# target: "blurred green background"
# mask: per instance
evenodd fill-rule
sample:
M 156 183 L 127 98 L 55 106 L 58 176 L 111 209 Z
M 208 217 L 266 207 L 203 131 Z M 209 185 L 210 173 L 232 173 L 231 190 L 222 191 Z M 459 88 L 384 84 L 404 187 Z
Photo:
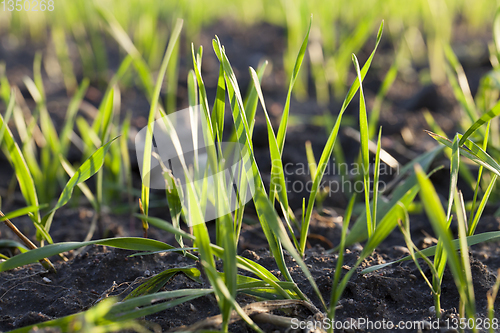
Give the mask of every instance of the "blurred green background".
M 492 23 L 499 0 L 356 0 L 348 1 L 264 0 L 208 1 L 198 0 L 176 1 L 140 1 L 136 0 L 120 1 L 113 0 L 95 1 L 76 0 L 72 1 L 53 0 L 53 11 L 9 11 L 9 0 L 0 5 L 0 36 L 8 35 L 8 45 L 26 45 L 53 42 L 63 70 L 65 66 L 64 58 L 68 47 L 62 41 L 69 40 L 74 41 L 83 67 L 83 75 L 92 79 L 100 78 L 106 81 L 110 76 L 108 70 L 115 59 L 109 59 L 106 51 L 107 43 L 113 42 L 107 33 L 107 28 L 95 7 L 103 7 L 108 9 L 127 33 L 152 70 L 158 70 L 174 21 L 178 18 L 184 19 L 182 48 L 188 53 L 191 42 L 198 43 L 200 32 L 217 21 L 228 20 L 244 27 L 263 22 L 285 28 L 287 45 L 284 57 L 284 68 L 289 75 L 293 66 L 294 56 L 299 48 L 312 13 L 313 23 L 308 53 L 310 65 L 300 73 L 302 78 L 295 89 L 296 97 L 303 98 L 307 91 L 307 68 L 311 72 L 318 102 L 325 104 L 334 96 L 338 98 L 343 97 L 351 64 L 351 53 L 357 53 L 375 32 L 383 18 L 386 24 L 385 41 L 391 41 L 395 48 L 394 54 L 404 47 L 403 62 L 412 62 L 415 67 L 429 67 L 430 71 L 421 71 L 420 80 L 441 84 L 445 79 L 445 60 L 443 46 L 454 40 L 466 38 L 474 41 L 474 36 L 481 36 L 486 43 L 491 40 Z M 76 81 L 66 83 L 68 90 L 76 89 Z M 30 7 L 30 1 L 18 0 L 19 4 Z M 468 52 L 477 52 L 481 49 L 470 45 Z M 376 61 L 391 62 L 395 59 L 380 59 Z

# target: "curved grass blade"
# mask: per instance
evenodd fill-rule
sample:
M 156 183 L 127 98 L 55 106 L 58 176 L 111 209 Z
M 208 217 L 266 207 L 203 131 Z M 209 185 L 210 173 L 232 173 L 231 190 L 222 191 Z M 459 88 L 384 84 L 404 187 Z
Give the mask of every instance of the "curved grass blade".
M 309 36 L 310 31 L 312 23 L 312 15 L 311 17 L 309 26 L 305 37 L 303 41 L 297 57 L 295 63 L 290 82 L 284 109 L 283 111 L 277 136 L 277 142 L 281 154 L 283 151 L 284 145 L 288 124 L 291 95 L 294 86 L 300 70 L 302 63 L 307 47 Z
M 462 155 L 470 159 L 479 165 L 484 167 L 488 169 L 500 177 L 500 165 L 488 154 L 482 149 L 473 142 L 471 140 L 467 139 L 465 143 L 465 147 L 460 146 L 461 155 Z M 426 132 L 437 141 L 447 147 L 453 148 L 452 141 L 444 137 L 434 133 L 427 131 Z M 463 137 L 459 134 L 458 134 L 459 138 Z
M 449 220 L 451 216 L 451 211 L 453 204 L 453 200 L 455 191 L 457 186 L 459 167 L 460 156 L 459 145 L 459 138 L 457 133 L 454 139 L 452 145 L 451 165 L 450 172 L 450 184 L 449 191 L 448 208 L 446 216 L 446 220 Z
M 42 259 L 48 257 L 72 250 L 89 245 L 95 244 L 109 246 L 123 249 L 139 251 L 156 251 L 172 249 L 178 249 L 179 253 L 184 250 L 181 248 L 176 248 L 168 244 L 159 241 L 136 237 L 116 237 L 118 238 L 103 239 L 85 242 L 65 242 L 47 245 L 41 248 L 38 248 L 19 255 L 15 256 L 4 262 L 0 263 L 0 272 L 1 272 L 32 263 Z M 197 259 L 196 257 L 191 255 L 191 259 Z

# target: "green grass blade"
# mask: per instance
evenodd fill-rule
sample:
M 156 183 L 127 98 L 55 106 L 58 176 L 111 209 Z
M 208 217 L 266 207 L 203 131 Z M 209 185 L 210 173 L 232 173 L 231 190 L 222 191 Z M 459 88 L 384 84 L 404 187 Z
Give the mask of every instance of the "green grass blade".
M 216 94 L 216 98 L 213 109 L 212 114 L 212 118 L 215 122 L 214 131 L 217 135 L 217 139 L 220 145 L 223 137 L 224 122 L 225 108 L 225 102 L 226 94 L 224 76 L 224 70 L 221 62 L 219 68 L 219 74 Z
M 381 143 L 382 128 L 380 126 L 379 133 L 377 143 L 377 149 L 375 158 L 374 175 L 373 190 L 372 205 L 372 209 L 373 223 L 375 229 L 377 226 L 377 210 L 379 190 L 380 163 L 380 159 Z
M 114 247 L 124 249 L 138 251 L 156 251 L 172 249 L 176 249 L 175 247 L 159 241 L 137 237 L 116 237 L 118 238 L 103 239 L 85 242 L 65 242 L 47 245 L 43 247 L 15 256 L 4 262 L 0 263 L 0 272 L 1 272 L 32 263 L 42 259 L 48 257 L 89 245 L 95 244 Z M 182 248 L 177 250 L 181 252 Z
M 374 231 L 374 226 L 372 222 L 373 219 L 370 204 L 370 185 L 369 162 L 369 147 L 368 149 L 369 139 L 368 122 L 367 118 L 366 105 L 363 91 L 361 74 L 358 61 L 355 55 L 353 53 L 352 58 L 359 83 L 359 119 L 360 133 L 361 155 L 363 171 L 363 178 L 365 198 L 366 222 L 367 223 L 368 237 L 370 238 Z
M 65 115 L 65 121 L 62 129 L 60 133 L 60 153 L 65 157 L 69 148 L 71 137 L 71 133 L 73 130 L 75 124 L 76 114 L 84 97 L 89 85 L 89 80 L 85 78 L 81 83 L 79 88 L 71 100 Z
M 492 119 L 500 115 L 500 100 L 499 102 L 495 104 L 491 110 L 481 116 L 466 132 L 462 137 L 460 141 L 460 146 L 462 146 L 473 133 L 480 127 L 486 123 L 487 123 Z
M 487 232 L 466 237 L 468 246 L 476 245 L 481 243 L 492 242 L 500 240 L 500 231 L 496 231 L 494 232 Z M 410 260 L 412 259 L 411 256 L 407 256 L 392 262 L 376 265 L 367 268 L 362 271 L 363 274 L 369 273 L 389 266 L 398 263 Z M 434 256 L 436 252 L 437 246 L 433 246 L 422 250 L 419 252 L 428 257 Z M 454 249 L 457 250 L 459 249 L 459 240 L 455 238 L 452 243 Z M 419 257 L 418 252 L 415 256 Z
M 450 171 L 450 182 L 449 193 L 448 208 L 446 218 L 446 220 L 449 220 L 451 215 L 451 211 L 453 204 L 453 200 L 455 191 L 457 186 L 459 167 L 460 154 L 459 147 L 459 138 L 457 133 L 454 139 L 452 146 L 451 166 Z
M 255 116 L 257 108 L 258 103 L 258 99 L 257 92 L 254 85 L 250 85 L 248 89 L 246 97 L 244 101 L 244 109 L 247 115 L 247 122 L 249 123 L 250 131 L 250 136 L 253 137 L 253 131 L 255 123 Z M 257 69 L 257 75 L 259 79 L 259 82 L 261 82 L 268 64 L 268 61 L 264 61 Z
M 94 210 L 99 211 L 99 204 L 96 199 L 92 192 L 89 188 L 84 182 L 81 182 L 77 184 L 80 189 L 89 201 L 94 209 Z M 61 164 L 68 175 L 71 179 L 75 174 L 76 172 L 69 162 L 61 155 L 59 155 L 59 157 Z
M 2 142 L 2 146 L 12 165 L 19 183 L 21 192 L 26 201 L 29 206 L 38 206 L 38 198 L 34 182 L 26 161 L 10 130 L 5 122 L 1 114 L 0 117 L 0 128 L 5 128 Z M 35 211 L 33 214 L 33 220 L 39 222 L 40 218 L 39 212 Z M 11 98 L 14 99 L 13 95 Z
M 359 80 L 354 80 L 345 98 L 334 126 L 330 134 L 321 156 L 320 160 L 318 164 L 318 169 L 311 189 L 303 224 L 301 230 L 301 234 L 300 247 L 299 251 L 302 256 L 304 254 L 309 226 L 313 210 L 315 199 L 319 190 L 321 181 L 325 172 L 328 161 L 330 158 L 333 151 L 343 115 L 350 102 L 359 88 Z M 372 61 L 381 39 L 383 28 L 383 22 L 382 22 L 379 29 L 377 37 L 376 44 L 374 49 L 361 70 L 361 77 L 364 79 Z
M 0 128 L 0 144 L 2 143 L 6 129 L 8 128 L 8 123 L 10 119 L 12 116 L 15 104 L 15 90 L 13 89 L 12 88 L 10 97 L 8 100 L 7 108 L 5 113 L 5 117 Z
M 0 222 L 2 222 L 8 219 L 10 220 L 20 216 L 27 215 L 28 213 L 32 213 L 38 211 L 42 208 L 43 208 L 48 205 L 44 204 L 46 205 L 36 206 L 30 206 L 18 209 L 14 211 L 8 213 L 2 216 L 0 216 Z
M 157 292 L 174 276 L 178 273 L 189 273 L 185 275 L 191 278 L 192 277 L 198 277 L 197 282 L 201 283 L 201 279 L 199 278 L 201 274 L 199 270 L 193 267 L 186 268 L 176 268 L 168 269 L 150 278 L 146 282 L 142 284 L 131 292 L 125 297 L 123 301 L 140 296 L 153 294 Z
M 497 174 L 493 175 L 489 185 L 488 186 L 478 207 L 474 216 L 473 220 L 469 222 L 468 231 L 468 236 L 469 236 L 473 235 L 481 217 L 487 202 L 494 188 L 498 176 L 496 175 Z
M 70 200 L 73 191 L 76 186 L 80 183 L 85 181 L 95 174 L 103 165 L 105 156 L 110 146 L 117 138 L 115 138 L 110 141 L 100 148 L 93 154 L 80 166 L 76 172 L 70 179 L 65 186 L 62 192 L 56 205 L 52 210 L 53 213 L 58 209 L 66 204 Z
M 144 184 L 149 184 L 150 180 L 149 181 L 150 174 L 148 171 L 151 167 L 151 157 L 153 133 L 153 123 L 156 117 L 158 110 L 159 97 L 162 85 L 171 54 L 178 39 L 181 31 L 183 22 L 182 20 L 178 20 L 171 35 L 169 43 L 162 62 L 153 93 L 152 92 L 151 106 L 148 118 L 147 131 L 145 141 L 143 162 L 143 166 L 142 170 L 145 170 L 145 179 L 142 180 L 141 199 L 144 214 L 148 216 L 149 207 L 150 188 Z M 147 229 L 147 223 L 143 220 L 143 227 L 146 232 Z
M 462 286 L 465 290 L 466 295 L 466 299 L 462 299 L 466 308 L 469 316 L 472 317 L 476 315 L 475 306 L 475 302 L 474 289 L 472 281 L 472 276 L 470 264 L 469 251 L 467 240 L 467 222 L 465 206 L 462 194 L 455 189 L 455 204 L 458 226 L 458 238 L 460 246 L 460 250 L 461 268 L 463 276 L 463 280 L 465 280 L 466 284 Z
M 423 203 L 426 213 L 430 220 L 433 228 L 436 234 L 442 242 L 444 251 L 448 260 L 449 266 L 451 271 L 461 298 L 464 302 L 470 306 L 470 301 L 467 289 L 467 280 L 463 271 L 464 267 L 463 263 L 460 260 L 453 245 L 451 232 L 448 228 L 448 224 L 445 213 L 438 196 L 431 182 L 424 173 L 419 165 L 415 165 L 415 169 L 418 181 L 421 188 L 420 197 Z M 462 249 L 465 239 L 465 233 L 464 231 L 460 245 Z M 469 308 L 468 315 L 471 316 L 475 315 L 475 312 L 470 312 L 471 308 Z
M 328 313 L 328 317 L 332 322 L 335 317 L 335 312 L 337 303 L 341 296 L 342 292 L 338 287 L 340 281 L 342 269 L 344 258 L 345 244 L 348 228 L 350 221 L 353 209 L 356 199 L 356 193 L 351 198 L 347 207 L 343 221 L 341 241 L 339 247 L 339 253 L 335 270 L 334 277 L 332 284 L 329 308 Z
M 149 67 L 127 34 L 113 15 L 106 9 L 100 6 L 96 6 L 96 11 L 107 24 L 112 35 L 120 45 L 132 58 L 135 67 L 143 84 L 148 97 L 152 103 L 154 102 L 153 79 L 150 73 Z
M 295 63 L 290 82 L 286 100 L 285 105 L 279 127 L 277 137 L 277 142 L 281 154 L 283 151 L 288 123 L 290 105 L 291 95 L 294 86 L 300 70 L 302 63 L 307 47 L 309 36 L 310 31 L 312 23 L 312 17 L 311 17 L 307 33 L 303 41 L 297 57 Z

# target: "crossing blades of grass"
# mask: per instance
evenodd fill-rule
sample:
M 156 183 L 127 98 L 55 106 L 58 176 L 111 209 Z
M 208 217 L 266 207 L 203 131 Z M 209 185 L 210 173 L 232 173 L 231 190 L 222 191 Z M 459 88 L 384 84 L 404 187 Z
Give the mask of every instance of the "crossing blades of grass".
M 312 23 L 312 16 L 309 25 L 308 30 L 302 44 L 297 57 L 295 63 L 290 82 L 286 100 L 285 105 L 279 127 L 277 137 L 277 142 L 280 152 L 282 154 L 284 146 L 288 123 L 291 95 L 294 86 L 299 73 L 306 50 L 310 31 Z
M 237 127 L 238 140 L 248 148 L 249 162 L 249 170 L 246 170 L 247 175 L 251 175 L 250 179 L 254 179 L 255 191 L 253 199 L 261 225 L 279 269 L 288 281 L 294 282 L 286 266 L 281 245 L 282 244 L 296 260 L 311 284 L 317 295 L 324 305 L 323 299 L 315 282 L 303 261 L 301 256 L 297 253 L 272 205 L 267 197 L 263 184 L 253 153 L 252 147 L 248 133 L 248 126 L 243 108 L 243 104 L 236 77 L 233 71 L 222 46 L 218 40 L 213 43 L 215 52 L 219 59 L 223 63 L 226 79 L 226 85 L 233 112 L 233 119 Z M 305 295 L 301 294 L 302 299 L 307 299 Z
M 311 190 L 306 212 L 301 229 L 300 246 L 299 253 L 303 256 L 305 251 L 307 236 L 314 205 L 315 199 L 320 188 L 320 184 L 332 153 L 333 151 L 343 115 L 350 102 L 359 88 L 359 80 L 355 80 L 352 84 L 345 98 L 334 126 L 331 132 L 320 159 L 316 175 Z M 370 56 L 367 60 L 360 72 L 362 80 L 364 79 L 372 61 L 382 36 L 383 26 L 383 22 L 382 22 L 379 29 L 375 47 Z

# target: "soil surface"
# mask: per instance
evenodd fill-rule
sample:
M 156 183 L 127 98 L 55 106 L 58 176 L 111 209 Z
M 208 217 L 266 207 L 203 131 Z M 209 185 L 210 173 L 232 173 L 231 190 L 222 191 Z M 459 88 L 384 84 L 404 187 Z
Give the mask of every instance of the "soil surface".
M 74 251 L 67 254 L 68 261 L 52 258 L 58 274 L 46 272 L 39 263 L 0 273 L 0 331 L 7 331 L 86 310 L 106 296 L 124 297 L 142 282 L 166 269 L 196 265 L 194 261 L 174 253 L 129 257 L 134 252 L 99 246 L 88 246 L 77 255 Z M 362 318 L 372 322 L 385 320 L 396 324 L 402 321 L 420 322 L 425 332 L 457 332 L 445 325 L 458 317 L 459 296 L 450 273 L 446 271 L 442 286 L 442 310 L 441 329 L 434 329 L 433 295 L 413 262 L 409 261 L 364 275 L 359 272 L 369 266 L 395 260 L 409 254 L 400 231 L 396 229 L 351 278 L 336 310 L 336 320 L 343 323 Z M 437 145 L 422 129 L 429 129 L 422 114 L 423 109 L 429 110 L 447 134 L 453 134 L 461 114 L 449 85 L 423 85 L 415 78 L 422 69 L 415 65 L 412 75 L 398 77 L 388 94 L 381 113 L 380 124 L 383 128 L 382 147 L 403 165 L 413 158 Z M 273 63 L 272 72 L 265 77 L 262 84 L 267 105 L 274 125 L 278 126 L 286 95 L 287 84 L 282 58 L 286 43 L 286 30 L 265 24 L 242 28 L 231 22 L 221 22 L 204 30 L 199 41 L 204 45 L 203 74 L 211 104 L 216 88 L 218 64 L 209 44 L 215 33 L 219 36 L 233 65 L 243 92 L 249 84 L 248 66 L 256 67 L 261 60 L 268 59 Z M 338 191 L 330 194 L 314 213 L 305 260 L 325 300 L 329 301 L 337 255 L 327 251 L 339 244 L 343 214 L 349 195 Z M 324 127 L 316 125 L 314 118 L 328 112 L 335 117 L 341 105 L 335 102 L 322 106 L 315 102 L 314 89 L 309 88 L 310 97 L 303 101 L 292 100 L 291 117 L 297 120 L 289 128 L 282 160 L 291 166 L 286 176 L 291 183 L 306 184 L 311 176 L 299 171 L 299 165 L 307 165 L 305 142 L 310 140 L 317 160 L 329 135 Z M 486 294 L 495 282 L 500 262 L 499 241 L 471 246 L 470 255 L 478 318 L 484 319 L 487 314 Z M 28 106 L 33 110 L 34 103 L 22 82 L 23 74 L 32 77 L 33 58 L 36 50 L 48 51 L 49 46 L 29 42 L 15 46 L 10 45 L 6 36 L 0 36 L 0 59 L 6 61 L 8 81 L 19 86 Z M 165 331 L 192 324 L 220 313 L 215 298 L 207 296 L 143 318 Z M 59 210 L 55 216 L 51 232 L 54 242 L 82 241 L 87 233 L 94 213 L 82 196 L 81 204 L 69 205 Z M 278 277 L 282 278 L 268 249 L 253 208 L 249 203 L 239 245 L 239 254 L 260 263 Z M 102 216 L 101 223 L 93 239 L 117 236 L 142 236 L 140 222 L 131 215 L 125 194 L 121 203 L 112 203 Z M 367 102 L 370 107 L 390 63 L 382 60 L 393 55 L 392 45 L 384 39 L 364 84 Z M 475 58 L 461 57 L 474 94 L 480 78 L 489 68 L 484 58 L 489 36 L 473 36 L 462 34 L 460 42 L 462 46 L 473 40 L 485 49 Z M 19 190 L 9 190 L 13 172 L 2 154 L 0 158 L 0 192 L 3 212 L 8 212 L 25 205 Z M 269 183 L 270 156 L 267 147 L 267 130 L 261 110 L 257 114 L 254 138 L 255 155 L 265 183 Z M 122 115 L 129 109 L 133 114 L 132 124 L 137 130 L 145 125 L 149 106 L 141 91 L 131 86 L 122 96 Z M 69 99 L 65 94 L 63 81 L 47 78 L 44 73 L 49 112 L 57 124 L 61 124 Z M 423 249 L 436 243 L 430 224 L 424 214 L 412 214 L 411 219 L 412 240 Z M 287 264 L 296 283 L 320 310 L 321 305 L 307 280 L 294 260 L 287 255 Z M 346 127 L 342 127 L 337 144 L 342 145 L 347 163 L 353 163 L 357 157 L 358 144 Z M 445 164 L 445 168 L 431 178 L 444 200 L 448 189 L 449 163 L 445 156 L 439 156 L 433 165 Z M 181 54 L 180 85 L 178 92 L 179 110 L 187 105 L 185 77 L 192 64 L 189 54 Z M 492 203 L 486 210 L 476 232 L 500 231 L 500 218 L 492 216 L 498 207 Z M 182 274 L 177 274 L 161 290 L 172 290 L 203 287 Z M 82 107 L 89 110 L 98 105 L 103 92 L 98 82 L 92 82 Z M 309 196 L 306 187 L 289 192 L 291 206 L 299 217 L 303 198 Z M 274 310 L 272 314 L 310 320 L 314 314 L 298 306 L 291 311 Z M 347 250 L 343 269 L 347 272 L 354 264 L 364 244 L 356 244 Z M 35 229 L 27 217 L 13 220 L 20 230 L 34 238 Z M 152 227 L 148 237 L 175 245 L 174 237 Z M 308 332 L 307 329 L 287 330 L 274 324 L 259 324 L 265 332 Z M 346 113 L 346 119 L 357 127 L 357 101 L 355 97 Z M 240 321 L 230 325 L 230 332 L 251 332 L 249 328 Z M 168 219 L 164 203 L 160 204 L 149 214 Z M 3 223 L 0 227 L 0 239 L 17 239 Z M 108 54 L 115 58 L 120 54 L 115 43 L 110 40 Z M 373 47 L 372 40 L 359 55 L 360 61 L 364 61 Z M 459 181 L 466 200 L 472 197 L 472 190 Z M 141 185 L 134 157 L 134 184 L 137 189 Z M 254 302 L 249 296 L 240 295 L 238 300 L 242 306 Z M 352 326 L 339 332 L 378 331 Z M 69 159 L 79 161 L 81 155 L 74 146 Z M 10 256 L 16 254 L 12 248 L 0 248 L 0 253 Z M 389 182 L 397 173 L 388 172 L 382 180 Z M 331 173 L 325 176 L 326 180 L 338 180 L 338 175 Z M 153 198 L 160 202 L 163 193 L 153 191 Z M 431 274 L 426 265 L 421 263 L 427 278 Z M 81 68 L 75 66 L 77 77 L 82 77 Z M 208 223 L 210 231 L 214 232 L 214 223 Z M 451 229 L 457 234 L 456 225 L 453 221 Z M 78 63 L 78 57 L 72 53 L 73 62 Z M 4 113 L 5 105 L 0 104 L 0 112 Z M 396 328 L 379 331 L 402 331 Z

